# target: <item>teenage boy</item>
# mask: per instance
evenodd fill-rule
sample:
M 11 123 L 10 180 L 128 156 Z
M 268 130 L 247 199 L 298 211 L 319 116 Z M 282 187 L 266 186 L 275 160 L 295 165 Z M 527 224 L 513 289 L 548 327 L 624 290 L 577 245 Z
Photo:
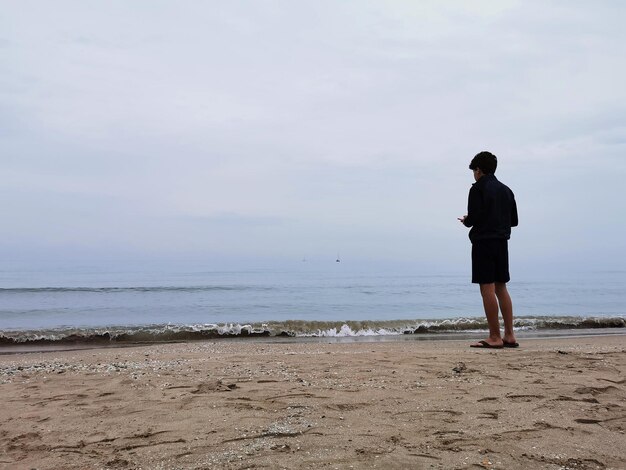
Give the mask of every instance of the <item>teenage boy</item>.
M 472 227 L 468 234 L 472 244 L 472 283 L 479 284 L 485 313 L 489 328 L 489 337 L 471 345 L 471 347 L 486 348 L 518 347 L 513 330 L 513 311 L 512 302 L 505 283 L 510 281 L 508 255 L 508 242 L 512 228 L 518 225 L 518 217 L 516 204 L 513 192 L 495 177 L 497 158 L 492 153 L 484 151 L 477 154 L 472 160 L 469 167 L 473 172 L 475 182 L 469 191 L 467 215 L 458 219 L 467 227 Z M 502 314 L 504 325 L 504 335 L 501 336 L 498 311 Z

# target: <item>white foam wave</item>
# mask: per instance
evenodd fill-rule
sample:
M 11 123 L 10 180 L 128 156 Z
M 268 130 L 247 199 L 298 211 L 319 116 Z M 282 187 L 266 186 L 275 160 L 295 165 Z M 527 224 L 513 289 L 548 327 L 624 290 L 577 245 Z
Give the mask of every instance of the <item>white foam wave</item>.
M 397 335 L 403 334 L 402 332 L 380 328 L 375 330 L 370 328 L 365 329 L 353 330 L 349 325 L 345 324 L 338 329 L 336 328 L 332 328 L 325 330 L 319 330 L 315 333 L 309 333 L 301 335 L 303 336 L 334 337 L 355 337 L 374 336 Z

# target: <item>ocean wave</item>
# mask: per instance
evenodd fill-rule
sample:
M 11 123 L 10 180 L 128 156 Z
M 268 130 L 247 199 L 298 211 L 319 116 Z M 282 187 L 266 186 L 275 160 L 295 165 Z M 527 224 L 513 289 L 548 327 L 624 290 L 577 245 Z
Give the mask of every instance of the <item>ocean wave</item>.
M 438 320 L 417 320 L 322 322 L 297 320 L 256 325 L 233 323 L 227 324 L 159 325 L 95 328 L 62 328 L 31 330 L 16 330 L 0 331 L 0 346 L 25 345 L 97 343 L 152 343 L 203 340 L 225 338 L 292 337 L 356 337 L 406 335 L 419 335 L 483 331 L 487 329 L 486 319 L 470 317 Z M 549 330 L 611 328 L 626 328 L 626 317 L 566 317 L 520 317 L 515 320 L 515 328 L 519 330 Z
M 35 294 L 66 293 L 130 293 L 134 292 L 143 293 L 173 292 L 180 293 L 191 292 L 234 291 L 260 291 L 273 290 L 276 288 L 265 286 L 237 285 L 220 285 L 218 286 L 138 286 L 116 287 L 32 287 L 10 288 L 0 288 L 0 294 Z

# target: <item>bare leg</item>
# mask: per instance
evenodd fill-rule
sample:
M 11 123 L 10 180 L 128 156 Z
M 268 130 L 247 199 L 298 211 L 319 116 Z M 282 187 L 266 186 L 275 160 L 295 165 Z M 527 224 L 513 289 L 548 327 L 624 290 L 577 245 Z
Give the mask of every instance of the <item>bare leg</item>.
M 512 302 L 505 283 L 497 283 L 495 285 L 495 292 L 503 319 L 504 327 L 504 335 L 503 340 L 508 343 L 515 343 L 515 337 L 513 329 L 513 311 Z
M 491 345 L 496 346 L 501 346 L 503 342 L 500 331 L 498 311 L 499 313 L 498 301 L 496 294 L 496 286 L 494 283 L 480 285 L 480 290 L 483 302 L 484 309 L 489 328 L 489 337 L 486 341 Z

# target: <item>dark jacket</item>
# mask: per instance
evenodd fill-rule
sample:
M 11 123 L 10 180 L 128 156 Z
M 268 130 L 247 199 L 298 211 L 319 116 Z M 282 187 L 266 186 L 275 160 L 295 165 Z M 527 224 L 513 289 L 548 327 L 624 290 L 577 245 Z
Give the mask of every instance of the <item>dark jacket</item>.
M 481 176 L 477 182 L 473 184 L 469 192 L 467 216 L 464 221 L 465 226 L 472 227 L 469 233 L 469 237 L 472 242 L 487 239 L 510 239 L 511 227 L 518 226 L 518 217 L 516 204 L 513 192 L 492 174 Z

